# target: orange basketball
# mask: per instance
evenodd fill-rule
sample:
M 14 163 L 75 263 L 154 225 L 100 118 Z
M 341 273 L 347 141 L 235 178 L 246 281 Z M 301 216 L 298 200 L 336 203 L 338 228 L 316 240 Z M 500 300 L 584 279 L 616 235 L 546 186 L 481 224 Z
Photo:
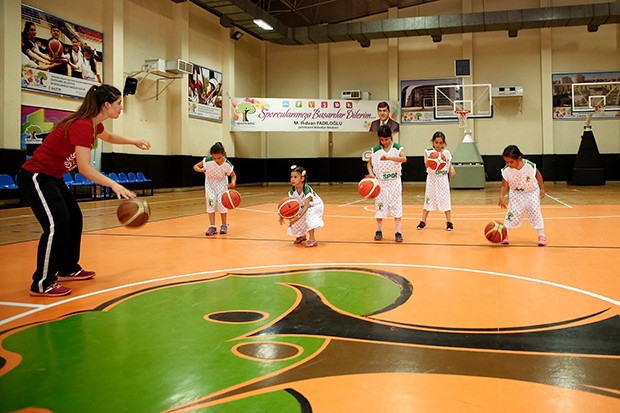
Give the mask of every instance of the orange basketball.
M 48 46 L 48 55 L 53 58 L 57 58 L 62 56 L 64 52 L 64 48 L 62 44 L 59 40 L 55 39 L 53 39 L 49 41 Z
M 428 164 L 430 168 L 436 171 L 442 170 L 446 165 L 447 161 L 447 159 L 444 154 L 437 151 L 432 151 L 428 157 Z
M 501 223 L 495 221 L 491 221 L 486 225 L 485 230 L 485 236 L 487 240 L 493 243 L 501 243 L 507 236 L 507 230 L 505 226 Z
M 375 178 L 364 178 L 359 182 L 358 187 L 358 192 L 363 198 L 370 199 L 376 198 L 380 192 L 380 186 L 378 180 Z
M 147 201 L 140 198 L 135 198 L 129 199 L 122 200 L 117 209 L 117 217 L 121 225 L 128 227 L 135 228 L 140 227 L 147 223 L 150 217 L 151 211 L 150 207 L 147 202 Z
M 281 217 L 286 219 L 290 219 L 294 217 L 300 212 L 301 206 L 299 202 L 295 198 L 291 197 L 286 197 L 279 202 L 278 207 L 278 213 Z
M 232 189 L 228 190 L 222 194 L 222 204 L 225 208 L 230 209 L 234 209 L 239 206 L 241 201 L 241 197 L 238 191 Z

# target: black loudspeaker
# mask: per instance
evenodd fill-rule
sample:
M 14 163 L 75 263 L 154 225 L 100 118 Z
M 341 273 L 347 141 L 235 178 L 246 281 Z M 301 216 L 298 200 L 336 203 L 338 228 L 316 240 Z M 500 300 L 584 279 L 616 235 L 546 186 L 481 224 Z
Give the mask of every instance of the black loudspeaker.
M 455 60 L 455 76 L 470 76 L 471 74 L 470 61 L 469 59 L 464 59 L 462 60 Z
M 123 95 L 134 95 L 136 91 L 138 83 L 138 81 L 136 78 L 128 77 L 127 76 L 124 87 Z

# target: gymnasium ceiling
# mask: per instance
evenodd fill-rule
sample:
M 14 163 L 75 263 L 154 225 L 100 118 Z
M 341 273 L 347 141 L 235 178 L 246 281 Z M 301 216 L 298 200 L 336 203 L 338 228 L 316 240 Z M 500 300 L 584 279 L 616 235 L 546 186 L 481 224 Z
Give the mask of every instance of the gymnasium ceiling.
M 358 41 L 362 47 L 369 47 L 374 39 L 420 36 L 430 36 L 434 42 L 440 42 L 445 34 L 497 31 L 505 31 L 509 37 L 516 37 L 519 30 L 548 27 L 583 26 L 585 32 L 595 32 L 602 24 L 616 24 L 620 22 L 620 2 L 604 2 L 593 4 L 510 10 L 390 19 L 386 19 L 386 11 L 391 8 L 406 8 L 443 0 L 210 0 L 189 0 L 219 18 L 222 26 L 231 28 L 231 32 L 240 31 L 262 40 L 284 45 L 296 45 L 348 41 Z M 264 30 L 254 23 L 254 18 L 260 18 L 272 26 L 274 30 Z M 188 0 L 170 0 L 179 3 Z

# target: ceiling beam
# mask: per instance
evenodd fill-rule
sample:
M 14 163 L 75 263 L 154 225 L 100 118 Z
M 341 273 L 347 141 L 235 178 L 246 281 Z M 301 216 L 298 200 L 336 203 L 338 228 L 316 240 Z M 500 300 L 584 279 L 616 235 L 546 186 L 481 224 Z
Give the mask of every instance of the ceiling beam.
M 298 45 L 350 41 L 356 41 L 365 47 L 370 44 L 370 40 L 377 39 L 424 36 L 430 36 L 435 43 L 441 41 L 443 36 L 451 34 L 500 31 L 506 31 L 510 37 L 516 37 L 519 30 L 556 27 L 583 26 L 589 32 L 596 32 L 601 25 L 620 23 L 620 2 L 613 2 L 584 5 L 551 7 L 485 12 L 377 20 L 362 20 L 353 22 L 295 27 L 288 27 L 249 0 L 192 0 L 192 2 L 217 15 L 225 27 L 234 26 L 262 40 L 284 45 Z M 274 31 L 266 31 L 253 24 L 253 18 L 262 18 L 274 27 Z

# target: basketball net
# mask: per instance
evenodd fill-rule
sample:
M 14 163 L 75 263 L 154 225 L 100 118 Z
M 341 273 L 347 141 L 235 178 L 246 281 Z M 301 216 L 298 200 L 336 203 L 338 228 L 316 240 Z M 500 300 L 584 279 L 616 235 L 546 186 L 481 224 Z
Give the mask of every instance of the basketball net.
M 464 110 L 459 109 L 454 111 L 458 119 L 459 123 L 459 128 L 464 129 L 464 137 L 463 142 L 473 142 L 471 130 L 469 126 L 468 117 L 470 110 Z

